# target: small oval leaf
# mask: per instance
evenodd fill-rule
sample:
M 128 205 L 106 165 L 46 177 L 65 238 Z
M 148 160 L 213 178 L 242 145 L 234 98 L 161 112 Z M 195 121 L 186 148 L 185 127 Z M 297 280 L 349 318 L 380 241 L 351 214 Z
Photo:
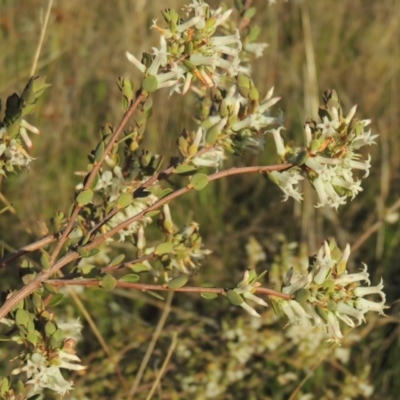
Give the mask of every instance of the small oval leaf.
M 50 268 L 50 261 L 49 257 L 46 253 L 42 253 L 40 260 L 41 264 L 42 265 L 45 270 L 46 268 L 46 270 Z
M 162 255 L 171 253 L 174 247 L 172 243 L 161 243 L 157 245 L 154 252 L 155 255 L 160 256 Z
M 169 188 L 167 188 L 163 190 L 158 194 L 158 198 L 161 199 L 166 196 L 172 192 L 173 192 L 173 189 Z
M 139 275 L 135 274 L 129 274 L 124 276 L 119 280 L 119 281 L 131 283 L 135 283 L 139 281 L 140 279 Z
M 54 295 L 52 299 L 49 301 L 48 306 L 55 306 L 59 304 L 62 300 L 64 297 L 64 295 L 60 293 L 59 293 L 55 295 Z
M 150 93 L 155 92 L 158 88 L 158 82 L 156 77 L 155 76 L 151 76 L 149 75 L 144 79 L 142 83 L 142 87 L 146 92 Z
M 81 192 L 80 192 L 76 198 L 76 200 L 80 206 L 83 206 L 90 203 L 92 200 L 93 196 L 93 192 L 90 190 L 86 190 Z
M 173 171 L 175 174 L 187 176 L 185 175 L 193 175 L 197 170 L 198 169 L 194 166 L 192 165 L 182 164 L 178 166 L 173 170 Z
M 45 326 L 45 331 L 47 336 L 52 336 L 57 329 L 57 328 L 54 322 L 50 321 L 48 321 Z
M 239 305 L 243 303 L 244 300 L 243 299 L 236 291 L 232 290 L 228 290 L 226 293 L 226 295 L 231 304 L 235 305 Z
M 165 300 L 161 295 L 156 292 L 150 290 L 146 290 L 145 293 L 147 293 L 153 297 L 157 298 L 158 299 L 163 301 Z
M 159 214 L 160 212 L 160 210 L 152 210 L 154 211 L 150 211 L 145 214 L 145 216 L 150 218 L 155 216 Z
M 146 264 L 138 263 L 130 266 L 130 269 L 135 272 L 138 273 L 144 272 L 148 272 L 150 269 Z
M 58 292 L 57 288 L 52 285 L 49 284 L 44 282 L 43 285 L 44 288 L 48 293 L 53 294 L 58 294 Z
M 201 293 L 201 296 L 204 298 L 208 300 L 212 300 L 218 297 L 218 294 L 216 293 Z
M 131 204 L 132 200 L 132 194 L 128 193 L 122 193 L 118 198 L 116 202 L 116 206 L 121 209 L 123 209 L 127 207 Z
M 112 275 L 108 274 L 106 274 L 101 280 L 99 284 L 104 290 L 109 291 L 114 289 L 116 285 L 117 281 Z
M 195 173 L 197 174 L 193 175 L 190 181 L 190 185 L 196 190 L 198 191 L 201 190 L 207 186 L 209 181 L 207 175 L 203 173 Z
M 27 326 L 28 322 L 30 318 L 30 313 L 23 309 L 18 309 L 16 313 L 15 320 L 18 325 Z
M 169 281 L 166 285 L 169 289 L 175 290 L 179 288 L 184 286 L 187 282 L 189 277 L 181 275 L 183 276 L 179 276 Z
M 115 266 L 121 264 L 122 262 L 125 258 L 125 254 L 121 254 L 119 255 L 113 259 L 112 260 L 109 264 L 111 266 Z

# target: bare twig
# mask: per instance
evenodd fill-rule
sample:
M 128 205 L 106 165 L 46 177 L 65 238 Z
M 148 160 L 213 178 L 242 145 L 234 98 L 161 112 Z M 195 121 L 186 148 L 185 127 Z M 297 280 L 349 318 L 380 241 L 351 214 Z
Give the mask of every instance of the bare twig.
M 134 289 L 144 291 L 160 291 L 194 293 L 212 293 L 221 295 L 225 293 L 226 289 L 221 287 L 216 287 L 212 288 L 208 287 L 192 287 L 186 286 L 175 289 L 171 289 L 164 285 L 139 283 L 135 283 L 120 281 L 116 281 L 116 287 Z M 101 286 L 101 281 L 94 279 L 60 279 L 50 279 L 43 282 L 59 287 L 60 286 L 71 286 L 69 285 L 78 286 Z M 255 293 L 277 297 L 288 300 L 292 299 L 292 295 L 285 294 L 268 288 L 260 287 L 255 288 Z

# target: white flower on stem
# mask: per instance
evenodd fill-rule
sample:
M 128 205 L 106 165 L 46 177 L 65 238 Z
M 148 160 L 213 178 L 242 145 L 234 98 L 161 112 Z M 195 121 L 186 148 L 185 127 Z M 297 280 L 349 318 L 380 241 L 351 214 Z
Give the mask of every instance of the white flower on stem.
M 345 269 L 350 253 L 350 248 L 348 244 L 342 254 L 334 243 L 324 242 L 317 254 L 314 262 L 310 267 L 308 278 L 298 272 L 290 277 L 290 284 L 283 288 L 282 293 L 293 294 L 293 300 L 288 301 L 280 299 L 272 300 L 274 305 L 278 307 L 289 318 L 289 323 L 307 326 L 320 326 L 325 328 L 332 341 L 340 343 L 344 337 L 340 328 L 339 319 L 352 328 L 366 321 L 364 315 L 371 310 L 384 315 L 386 297 L 383 291 L 382 280 L 377 286 L 369 287 L 358 286 L 363 280 L 369 284 L 369 275 L 365 264 L 362 272 L 350 274 Z M 368 295 L 380 295 L 381 302 L 363 299 Z
M 311 324 L 310 320 L 310 316 L 298 302 L 294 300 L 286 300 L 279 303 L 283 312 L 289 320 L 289 324 L 306 326 L 310 326 Z
M 338 319 L 333 312 L 328 311 L 327 316 L 327 328 L 328 332 L 331 337 L 329 340 L 330 341 L 340 344 L 343 338 L 343 335 L 340 329 L 340 325 Z
M 342 314 L 348 315 L 357 320 L 357 325 L 359 325 L 363 322 L 365 322 L 364 313 L 358 310 L 352 306 L 347 304 L 344 302 L 339 302 L 337 306 L 337 310 L 336 310 L 339 317 Z M 345 321 L 350 327 L 351 325 L 352 327 L 351 322 Z
M 295 200 L 300 201 L 302 200 L 302 195 L 299 191 L 297 186 L 300 181 L 304 179 L 298 170 L 293 168 L 287 171 L 273 171 L 268 174 L 269 178 L 276 184 L 281 188 L 285 195 L 283 201 L 286 201 L 289 197 L 293 197 Z
M 354 282 L 365 281 L 370 285 L 369 274 L 367 271 L 367 265 L 363 263 L 362 263 L 364 267 L 362 272 L 352 274 L 348 274 L 347 271 L 337 278 L 335 280 L 335 285 L 348 285 L 354 283 Z
M 330 180 L 325 178 L 330 174 L 321 175 L 322 175 L 312 181 L 312 184 L 316 190 L 319 198 L 319 203 L 315 206 L 316 208 L 321 207 L 328 205 L 337 209 L 341 205 L 346 203 L 346 196 L 340 196 L 335 190 Z M 332 170 L 326 169 L 325 172 L 331 171 Z
M 384 309 L 388 308 L 385 305 L 385 300 L 379 303 L 361 298 L 359 298 L 354 301 L 356 308 L 360 310 L 364 313 L 371 311 L 373 311 L 377 312 L 381 315 L 385 315 L 384 313 Z

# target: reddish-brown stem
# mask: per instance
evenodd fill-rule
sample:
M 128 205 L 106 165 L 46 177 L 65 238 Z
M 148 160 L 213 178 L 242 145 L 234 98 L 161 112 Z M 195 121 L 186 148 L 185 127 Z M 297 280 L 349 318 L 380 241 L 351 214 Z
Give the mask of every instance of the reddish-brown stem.
M 107 239 L 111 237 L 121 230 L 127 227 L 136 221 L 144 217 L 146 213 L 154 210 L 174 199 L 188 192 L 194 188 L 189 183 L 189 185 L 174 192 L 159 200 L 141 212 L 121 223 L 104 234 L 98 237 L 85 247 L 87 250 L 94 248 Z M 232 168 L 209 175 L 207 180 L 211 181 L 219 179 L 223 177 L 230 176 L 238 174 L 260 172 L 281 171 L 292 167 L 292 164 L 278 164 L 280 165 L 264 166 L 256 166 Z
M 224 288 L 195 287 L 185 286 L 174 290 L 162 285 L 139 283 L 132 283 L 120 281 L 116 281 L 116 287 L 120 287 L 145 291 L 149 290 L 154 291 L 170 291 L 190 293 L 207 293 L 222 294 L 227 290 Z M 101 286 L 101 281 L 93 279 L 81 280 L 51 279 L 43 282 L 56 286 L 71 286 L 69 285 L 78 286 Z M 256 287 L 255 289 L 255 293 L 268 295 L 288 300 L 292 299 L 292 296 L 268 288 Z
M 6 316 L 8 312 L 14 308 L 19 302 L 39 288 L 43 282 L 64 266 L 80 257 L 78 253 L 74 251 L 70 251 L 63 257 L 50 267 L 51 268 L 40 273 L 30 282 L 6 301 L 4 305 L 0 309 L 0 319 Z M 115 227 L 108 232 L 98 237 L 84 248 L 89 250 L 97 246 L 102 243 L 122 229 L 134 222 L 141 219 L 148 212 L 154 210 L 163 205 L 193 189 L 190 185 L 171 193 L 158 201 L 151 206 Z M 280 171 L 292 167 L 292 164 L 281 164 L 270 166 L 255 166 L 249 167 L 233 168 L 213 174 L 207 177 L 211 181 L 227 176 L 238 174 L 259 172 Z
M 116 141 L 123 131 L 130 118 L 144 98 L 144 94 L 139 94 L 135 102 L 133 102 L 125 113 L 120 123 L 117 128 L 113 133 L 99 161 L 93 164 L 93 167 L 91 171 L 84 187 L 84 190 L 88 190 L 91 186 L 94 180 L 96 175 L 100 169 L 102 164 L 109 153 L 110 153 L 114 146 Z M 58 242 L 50 258 L 50 266 L 54 263 L 58 255 L 67 239 L 70 232 L 72 228 L 76 218 L 80 212 L 81 208 L 77 203 L 70 217 L 67 225 L 63 232 L 61 237 Z M 51 270 L 50 268 L 49 274 Z
M 6 266 L 8 263 L 28 253 L 32 252 L 41 248 L 51 243 L 57 239 L 58 235 L 59 234 L 54 234 L 45 237 L 39 240 L 34 243 L 30 244 L 19 249 L 13 253 L 6 256 L 0 260 L 0 267 Z

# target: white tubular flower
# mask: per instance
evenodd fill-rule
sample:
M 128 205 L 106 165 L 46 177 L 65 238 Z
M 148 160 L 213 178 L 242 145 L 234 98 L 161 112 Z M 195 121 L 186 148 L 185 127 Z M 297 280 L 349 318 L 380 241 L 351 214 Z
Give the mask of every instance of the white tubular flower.
M 340 317 L 340 314 L 344 314 L 352 317 L 358 321 L 357 325 L 359 325 L 363 322 L 365 322 L 364 313 L 349 305 L 343 302 L 339 302 L 337 306 L 337 310 L 336 310 L 339 317 Z M 352 326 L 351 323 L 345 322 L 349 325 Z
M 290 323 L 295 325 L 310 326 L 311 324 L 310 320 L 311 318 L 310 316 L 298 302 L 293 300 L 281 301 L 281 309 L 288 318 Z
M 381 278 L 381 282 L 376 286 L 364 287 L 357 287 L 354 291 L 353 293 L 358 297 L 363 297 L 367 295 L 374 294 L 379 294 L 384 302 L 386 298 L 386 294 L 382 291 L 383 287 L 383 282 Z
M 136 68 L 139 69 L 140 72 L 145 73 L 146 71 L 146 66 L 142 63 L 132 54 L 127 51 L 126 50 L 125 54 L 128 60 L 135 65 Z
M 354 282 L 365 281 L 370 285 L 369 274 L 367 271 L 367 265 L 363 263 L 364 268 L 362 272 L 351 274 L 347 274 L 347 271 L 339 277 L 335 279 L 335 285 L 348 285 L 354 283 Z
M 346 264 L 350 254 L 350 248 L 348 244 L 343 253 L 337 248 L 335 243 L 324 242 L 318 252 L 312 265 L 308 266 L 310 271 L 307 278 L 303 274 L 303 278 L 299 277 L 299 273 L 292 274 L 290 285 L 283 288 L 281 292 L 292 295 L 293 300 L 271 299 L 276 310 L 277 306 L 288 318 L 290 323 L 313 327 L 317 326 L 324 327 L 329 335 L 331 340 L 339 344 L 344 337 L 340 329 L 339 319 L 352 328 L 366 321 L 364 316 L 369 310 L 384 315 L 386 297 L 383 291 L 383 285 L 382 280 L 376 287 L 359 287 L 360 281 L 365 281 L 369 284 L 369 276 L 367 272 L 367 267 L 364 263 L 364 269 L 361 273 L 349 274 L 346 270 Z M 380 295 L 381 302 L 363 299 L 368 295 Z
M 373 311 L 377 312 L 381 315 L 385 315 L 384 313 L 384 309 L 389 308 L 385 306 L 384 301 L 380 303 L 377 303 L 373 301 L 367 300 L 363 298 L 359 298 L 355 300 L 355 306 L 364 313 L 371 311 Z
M 297 186 L 300 181 L 304 179 L 298 170 L 292 168 L 291 170 L 281 172 L 275 171 L 268 173 L 269 178 L 277 185 L 281 188 L 285 195 L 283 201 L 286 201 L 289 197 L 293 197 L 297 201 L 302 201 L 302 195 L 299 191 Z
M 330 341 L 340 344 L 343 337 L 342 333 L 340 329 L 340 325 L 338 319 L 333 312 L 328 312 L 327 315 L 327 328 L 328 332 L 331 337 L 329 340 Z
M 267 131 L 269 132 L 273 135 L 276 147 L 277 153 L 280 157 L 283 157 L 285 155 L 286 151 L 284 143 L 280 133 L 281 130 L 285 128 L 282 127 L 277 128 L 279 129 L 274 129 Z

